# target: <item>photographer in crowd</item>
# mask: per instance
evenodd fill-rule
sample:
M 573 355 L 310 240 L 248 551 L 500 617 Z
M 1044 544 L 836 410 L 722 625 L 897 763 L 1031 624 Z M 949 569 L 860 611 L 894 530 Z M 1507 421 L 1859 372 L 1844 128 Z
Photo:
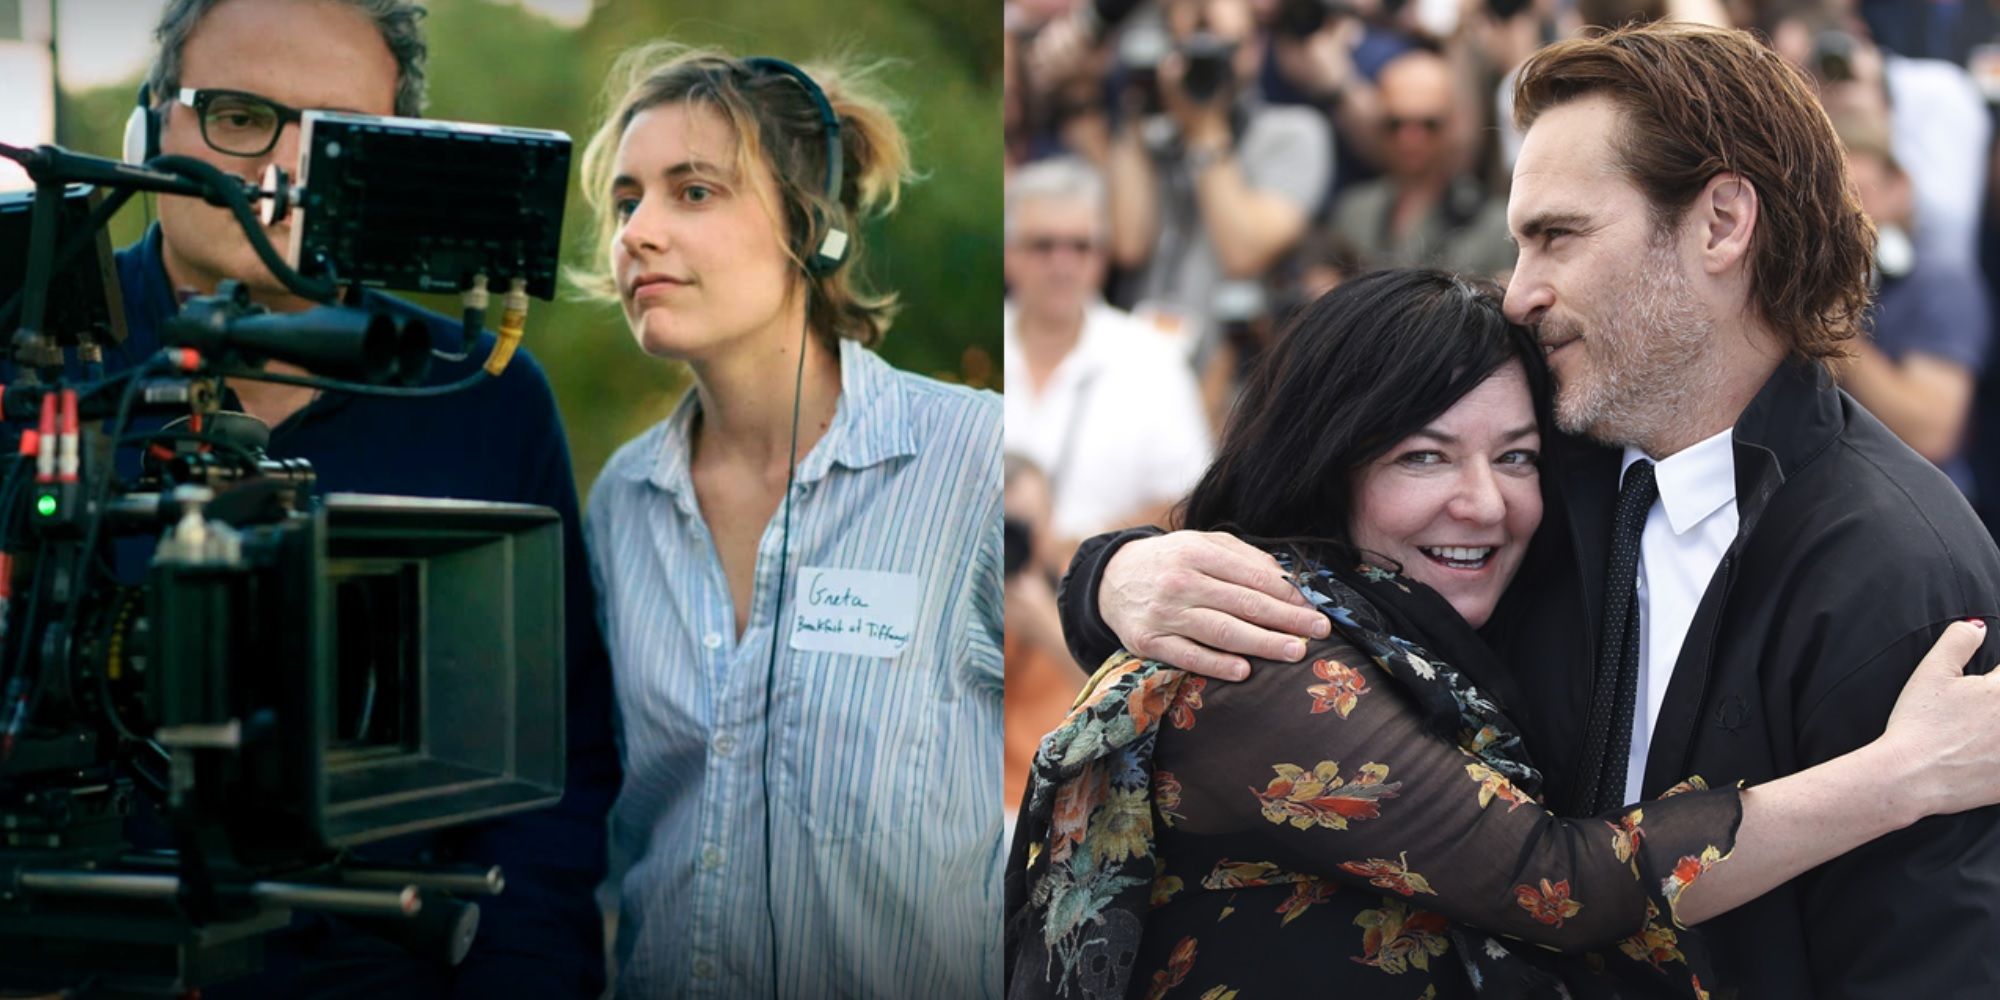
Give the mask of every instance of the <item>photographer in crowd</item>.
M 1336 133 L 1334 190 L 1377 175 L 1384 160 L 1384 143 L 1378 126 L 1381 116 L 1376 80 L 1384 65 L 1410 48 L 1413 39 L 1376 19 L 1364 17 L 1358 5 L 1341 0 L 1280 0 L 1260 4 L 1261 21 L 1269 40 L 1261 86 L 1272 103 L 1305 105 L 1324 111 Z
M 606 815 L 618 784 L 606 659 L 595 617 L 568 450 L 549 386 L 537 362 L 521 350 L 503 375 L 452 395 L 398 399 L 319 392 L 311 388 L 231 379 L 221 405 L 269 426 L 268 456 L 310 461 L 318 490 L 518 502 L 550 506 L 563 518 L 566 785 L 561 804 L 541 811 L 373 844 L 354 853 L 371 862 L 501 865 L 506 891 L 480 903 L 482 915 L 470 952 L 456 968 L 365 932 L 340 917 L 305 913 L 263 942 L 264 973 L 203 991 L 209 998 L 596 997 L 605 986 L 602 922 L 593 894 L 605 871 Z M 376 115 L 418 116 L 425 93 L 423 9 L 405 0 L 170 0 L 154 33 L 159 46 L 127 138 L 135 157 L 178 153 L 251 181 L 274 163 L 296 178 L 300 151 L 299 111 L 325 109 Z M 187 294 L 212 294 L 224 279 L 242 282 L 256 302 L 275 312 L 296 312 L 314 305 L 287 292 L 258 258 L 230 212 L 192 197 L 161 196 L 156 226 L 116 256 L 129 338 L 107 359 L 114 370 L 151 357 L 161 348 L 161 331 Z M 484 361 L 493 337 L 465 344 L 460 323 L 384 296 L 364 292 L 356 305 L 426 324 L 436 349 L 466 358 L 432 364 L 428 384 L 457 382 Z M 133 840 L 168 844 L 157 821 L 140 820 Z M 290 242 L 289 222 L 264 231 L 275 247 Z M 266 370 L 295 376 L 303 370 L 273 361 Z M 477 428 L 477 433 L 432 434 L 448 428 Z
M 1377 266 L 1430 266 L 1485 276 L 1498 274 L 1513 266 L 1513 246 L 1507 235 L 1504 199 L 1495 196 L 1480 178 L 1466 169 L 1471 158 L 1460 137 L 1467 134 L 1463 121 L 1470 108 L 1447 60 L 1435 52 L 1417 48 L 1397 57 L 1383 69 L 1378 86 L 1386 171 L 1382 178 L 1348 189 L 1334 206 L 1332 228 Z
M 1866 24 L 1844 12 L 1847 5 L 1826 0 L 1784 0 L 1766 4 L 1762 25 L 1774 48 L 1817 86 L 1821 102 L 1829 114 L 1887 123 L 1890 149 L 1909 176 L 1914 196 L 1914 237 L 1922 257 L 1937 264 L 1970 269 L 1976 268 L 1978 232 L 1986 186 L 1992 131 L 1991 115 L 1966 68 L 1942 60 L 1909 58 L 1880 48 L 1867 35 Z
M 1991 316 L 1987 293 L 1980 275 L 1961 264 L 1926 257 L 1913 237 L 1915 211 L 1911 179 L 1890 149 L 1888 135 L 1878 124 L 1841 116 L 1834 119 L 1846 149 L 1847 167 L 1865 212 L 1876 227 L 1875 268 L 1879 287 L 1869 315 L 1869 337 L 1855 345 L 1854 356 L 1840 371 L 1841 385 L 1917 452 L 1941 467 L 1968 496 L 1975 495 L 1971 467 L 1960 451 L 1977 381 L 1989 351 Z
M 1261 51 L 1247 0 L 1169 0 L 1160 8 L 1172 50 L 1159 58 L 1148 88 L 1142 67 L 1127 68 L 1108 165 L 1112 260 L 1130 275 L 1134 311 L 1184 339 L 1211 404 L 1226 393 L 1233 364 L 1224 357 L 1211 297 L 1224 279 L 1258 277 L 1302 237 L 1331 180 L 1332 142 L 1327 120 L 1314 109 L 1265 105 L 1255 87 Z

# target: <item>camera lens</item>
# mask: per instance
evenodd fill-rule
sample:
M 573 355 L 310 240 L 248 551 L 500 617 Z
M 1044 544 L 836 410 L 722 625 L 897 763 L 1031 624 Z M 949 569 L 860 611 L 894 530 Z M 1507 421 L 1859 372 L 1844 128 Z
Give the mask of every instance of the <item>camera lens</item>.
M 1845 82 L 1854 80 L 1853 57 L 1856 45 L 1854 39 L 1843 31 L 1830 30 L 1820 33 L 1816 38 L 1811 62 L 1820 79 L 1832 82 Z
M 1198 34 L 1190 37 L 1181 49 L 1186 65 L 1181 88 L 1188 98 L 1198 103 L 1208 103 L 1229 89 L 1233 83 L 1232 59 L 1235 47 L 1233 43 L 1208 34 Z

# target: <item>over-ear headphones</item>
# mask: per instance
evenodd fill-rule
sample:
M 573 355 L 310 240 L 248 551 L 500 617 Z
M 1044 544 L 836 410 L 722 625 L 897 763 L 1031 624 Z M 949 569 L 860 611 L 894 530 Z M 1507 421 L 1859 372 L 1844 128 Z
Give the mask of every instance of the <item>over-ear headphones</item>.
M 742 60 L 743 65 L 754 72 L 775 73 L 791 78 L 801 87 L 818 112 L 826 139 L 826 165 L 825 198 L 836 207 L 840 204 L 844 154 L 838 117 L 821 89 L 804 71 L 789 62 L 771 57 L 749 57 Z M 837 269 L 845 259 L 850 236 L 836 218 L 827 218 L 816 207 L 812 220 L 814 230 L 822 234 L 816 248 L 805 261 L 806 272 L 815 276 L 827 274 Z
M 150 87 L 142 82 L 138 90 L 136 105 L 126 123 L 122 147 L 122 155 L 125 162 L 138 167 L 160 154 L 161 114 L 152 105 Z
M 763 847 L 767 860 L 772 852 L 771 741 L 775 669 L 782 637 L 790 546 L 789 539 L 797 474 L 799 426 L 810 322 L 801 322 L 794 386 L 790 448 L 787 454 L 787 476 L 781 504 L 781 525 L 776 590 L 772 607 L 772 629 L 764 689 L 763 765 L 764 775 Z M 839 210 L 844 156 L 837 116 L 819 86 L 797 66 L 783 60 L 767 57 L 743 58 L 742 65 L 753 73 L 775 73 L 791 78 L 802 88 L 818 113 L 825 136 L 827 162 L 824 198 Z M 805 272 L 815 277 L 834 272 L 845 259 L 849 237 L 836 218 L 829 218 L 815 205 L 809 219 L 815 232 L 822 234 L 815 249 L 803 261 Z M 778 923 L 771 863 L 765 864 L 763 875 L 771 939 L 770 968 L 773 983 L 777 983 Z

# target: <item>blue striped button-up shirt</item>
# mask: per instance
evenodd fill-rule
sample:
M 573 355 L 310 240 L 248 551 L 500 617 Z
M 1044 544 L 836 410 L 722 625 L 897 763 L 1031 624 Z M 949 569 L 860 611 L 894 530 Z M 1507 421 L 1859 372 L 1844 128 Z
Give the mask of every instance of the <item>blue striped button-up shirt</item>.
M 689 477 L 691 432 L 699 403 L 691 391 L 669 418 L 622 448 L 605 469 L 591 496 L 587 529 L 614 671 L 626 781 L 613 815 L 613 836 L 633 862 L 621 885 L 619 992 L 625 997 L 997 996 L 1000 990 L 1000 774 L 1002 733 L 1001 410 L 998 397 L 899 372 L 853 342 L 841 343 L 841 393 L 832 425 L 796 470 L 787 581 L 777 580 L 781 517 L 774 517 L 760 538 L 748 626 L 737 638 L 729 587 Z M 889 657 L 793 650 L 797 584 L 805 567 L 914 575 L 914 634 Z M 779 586 L 783 585 L 785 623 L 766 715 L 766 687 Z

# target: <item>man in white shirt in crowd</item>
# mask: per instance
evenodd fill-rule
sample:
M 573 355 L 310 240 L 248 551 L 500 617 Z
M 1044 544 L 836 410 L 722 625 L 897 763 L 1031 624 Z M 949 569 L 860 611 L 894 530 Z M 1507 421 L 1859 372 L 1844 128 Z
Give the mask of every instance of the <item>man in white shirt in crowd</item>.
M 1085 162 L 1066 158 L 1042 161 L 1018 170 L 1009 181 L 1005 209 L 1005 275 L 1011 295 L 1003 317 L 1003 355 L 1011 386 L 1005 397 L 1005 449 L 1032 461 L 1049 475 L 1054 496 L 1053 544 L 1036 546 L 1063 565 L 1078 538 L 1119 527 L 1165 522 L 1168 511 L 1192 487 L 1210 460 L 1213 442 L 1186 354 L 1173 342 L 1098 297 L 1106 267 L 1107 220 L 1103 179 Z

